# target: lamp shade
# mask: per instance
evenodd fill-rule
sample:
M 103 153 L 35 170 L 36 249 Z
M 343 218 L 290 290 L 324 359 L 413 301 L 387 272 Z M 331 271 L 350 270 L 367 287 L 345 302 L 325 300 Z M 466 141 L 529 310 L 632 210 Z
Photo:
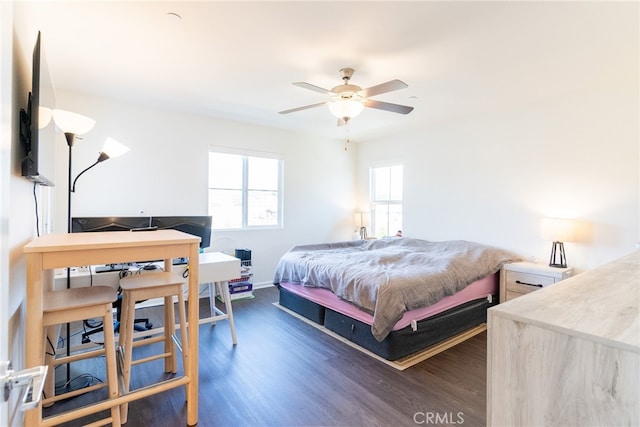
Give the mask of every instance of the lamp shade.
M 354 213 L 354 219 L 357 226 L 366 226 L 369 224 L 370 220 L 370 213 L 366 211 L 358 211 Z
M 337 98 L 331 101 L 328 105 L 329 109 L 334 116 L 340 119 L 350 119 L 355 117 L 361 113 L 364 108 L 364 103 L 360 100 L 356 100 L 352 98 Z
M 540 225 L 540 230 L 542 239 L 555 242 L 570 242 L 575 240 L 576 224 L 574 220 L 562 218 L 542 218 Z
M 43 129 L 47 127 L 51 121 L 52 119 L 52 111 L 49 107 L 39 106 L 38 109 L 38 129 Z
M 57 127 L 65 133 L 68 133 L 77 135 L 81 135 L 91 130 L 95 124 L 95 120 L 82 115 L 64 110 L 54 109 L 52 114 Z
M 363 213 L 357 212 L 354 215 L 354 221 L 357 227 L 360 227 L 364 225 L 364 222 L 362 214 Z
M 114 158 L 122 155 L 131 150 L 124 145 L 110 137 L 108 137 L 105 142 L 102 149 L 102 153 L 108 156 L 108 158 Z

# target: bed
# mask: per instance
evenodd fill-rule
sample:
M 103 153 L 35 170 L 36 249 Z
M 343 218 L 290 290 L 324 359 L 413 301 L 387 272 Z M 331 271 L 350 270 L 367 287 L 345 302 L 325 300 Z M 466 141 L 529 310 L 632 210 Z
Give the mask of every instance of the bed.
M 386 238 L 374 240 L 361 240 L 296 246 L 282 256 L 276 268 L 274 283 L 279 288 L 279 304 L 387 360 L 396 360 L 426 348 L 486 322 L 486 310 L 498 302 L 498 272 L 504 263 L 518 260 L 517 256 L 507 251 L 490 246 L 461 240 L 438 242 L 409 238 Z

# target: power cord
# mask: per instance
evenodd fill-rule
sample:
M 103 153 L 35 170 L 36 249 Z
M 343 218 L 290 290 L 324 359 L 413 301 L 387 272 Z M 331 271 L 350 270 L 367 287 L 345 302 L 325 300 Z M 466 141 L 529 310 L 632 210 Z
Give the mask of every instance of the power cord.
M 75 386 L 75 389 L 80 389 L 85 388 L 91 386 L 95 382 L 99 383 L 103 383 L 103 380 L 89 373 L 83 373 L 67 381 L 62 382 L 55 385 L 55 393 L 56 395 L 65 393 L 72 389 L 72 386 Z M 77 397 L 77 396 L 71 396 L 62 400 L 68 400 L 72 398 Z M 85 380 L 82 384 L 77 384 L 80 380 Z
M 38 238 L 40 235 L 39 224 L 38 203 L 37 195 L 36 191 L 37 183 L 34 182 L 33 188 L 33 192 L 35 208 L 36 229 L 37 234 Z

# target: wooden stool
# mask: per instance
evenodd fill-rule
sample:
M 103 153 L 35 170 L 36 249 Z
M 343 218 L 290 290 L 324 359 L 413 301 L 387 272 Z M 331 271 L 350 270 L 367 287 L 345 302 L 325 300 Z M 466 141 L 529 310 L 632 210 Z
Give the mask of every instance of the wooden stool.
M 172 272 L 150 272 L 126 277 L 120 280 L 120 285 L 122 293 L 121 323 L 119 341 L 123 354 L 122 366 L 123 384 L 123 394 L 127 394 L 130 389 L 131 365 L 144 363 L 163 358 L 165 359 L 165 373 L 176 373 L 178 369 L 176 350 L 179 345 L 183 358 L 183 370 L 188 356 L 186 313 L 182 288 L 185 280 L 182 276 Z M 164 353 L 137 360 L 132 360 L 133 338 L 133 323 L 135 315 L 135 302 L 160 297 L 164 297 L 164 335 L 135 342 L 139 346 L 164 341 Z M 175 315 L 173 297 L 177 296 L 178 302 L 180 333 L 180 340 L 179 344 L 175 334 Z M 126 424 L 128 413 L 128 403 L 121 405 L 121 421 Z
M 51 372 L 54 366 L 105 355 L 107 382 L 43 399 L 42 404 L 44 405 L 102 388 L 108 387 L 109 399 L 114 399 L 118 397 L 118 383 L 114 331 L 112 327 L 105 327 L 113 324 L 112 303 L 118 298 L 115 290 L 108 286 L 92 286 L 51 291 L 45 294 L 43 304 L 43 325 L 46 331 L 47 326 L 59 325 L 91 318 L 103 318 L 104 330 L 104 348 L 76 354 L 66 357 L 46 357 Z M 42 419 L 42 426 L 51 426 L 87 416 L 102 410 L 96 409 L 94 405 L 88 405 L 81 408 L 68 411 Z M 114 426 L 121 426 L 121 421 L 119 407 L 115 404 L 111 409 L 111 417 L 90 425 L 104 425 L 109 422 Z

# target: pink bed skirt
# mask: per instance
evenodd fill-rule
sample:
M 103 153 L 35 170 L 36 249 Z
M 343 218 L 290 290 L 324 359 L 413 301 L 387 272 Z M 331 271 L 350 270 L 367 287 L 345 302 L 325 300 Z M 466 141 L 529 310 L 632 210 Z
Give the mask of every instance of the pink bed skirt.
M 403 316 L 395 325 L 393 330 L 399 330 L 411 325 L 412 321 L 418 321 L 440 313 L 470 301 L 487 297 L 492 294 L 497 296 L 499 279 L 499 272 L 472 283 L 454 295 L 446 297 L 430 306 L 406 312 Z M 279 283 L 283 288 L 306 299 L 342 314 L 370 325 L 373 321 L 373 316 L 360 310 L 352 304 L 338 298 L 329 290 L 322 288 L 307 287 L 289 283 Z

